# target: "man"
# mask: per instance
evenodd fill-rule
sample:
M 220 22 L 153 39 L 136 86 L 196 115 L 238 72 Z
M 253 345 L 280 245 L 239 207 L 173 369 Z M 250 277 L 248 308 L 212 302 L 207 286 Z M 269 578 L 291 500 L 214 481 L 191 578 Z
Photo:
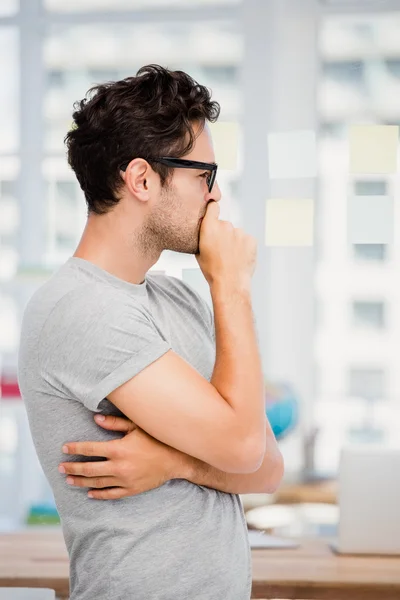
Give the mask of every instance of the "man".
M 84 192 L 88 208 L 88 222 L 74 255 L 33 295 L 23 315 L 19 361 L 19 383 L 27 408 L 32 435 L 41 465 L 53 490 L 70 559 L 70 600 L 167 600 L 209 599 L 244 600 L 251 597 L 251 555 L 239 491 L 273 491 L 282 480 L 283 462 L 265 414 L 263 378 L 251 308 L 250 286 L 256 258 L 256 240 L 219 218 L 220 191 L 215 180 L 216 167 L 208 123 L 217 120 L 220 106 L 211 99 L 209 91 L 181 71 L 172 72 L 155 64 L 140 69 L 136 77 L 93 87 L 90 96 L 75 106 L 73 129 L 66 136 L 69 162 Z M 210 286 L 214 310 L 215 331 L 209 307 L 189 286 L 175 278 L 149 273 L 164 249 L 194 254 Z M 67 485 L 57 467 L 61 463 L 77 476 L 102 477 L 92 500 L 82 485 Z M 112 426 L 98 427 L 94 414 L 127 418 Z M 66 441 L 72 460 L 61 452 Z

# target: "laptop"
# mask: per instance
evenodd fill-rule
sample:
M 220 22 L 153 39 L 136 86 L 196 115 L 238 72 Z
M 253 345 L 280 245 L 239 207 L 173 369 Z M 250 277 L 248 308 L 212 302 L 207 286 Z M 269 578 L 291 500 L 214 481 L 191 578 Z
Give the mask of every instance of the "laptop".
M 365 444 L 347 446 L 342 449 L 340 458 L 339 477 L 339 517 L 338 539 L 331 545 L 335 552 L 342 554 L 363 554 L 400 555 L 400 447 L 389 447 Z

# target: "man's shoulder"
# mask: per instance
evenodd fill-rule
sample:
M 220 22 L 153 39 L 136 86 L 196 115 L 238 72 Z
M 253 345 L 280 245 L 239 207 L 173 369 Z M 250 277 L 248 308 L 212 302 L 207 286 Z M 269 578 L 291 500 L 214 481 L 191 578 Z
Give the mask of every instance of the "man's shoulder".
M 155 274 L 155 280 L 161 283 L 164 287 L 168 288 L 172 291 L 177 291 L 185 297 L 203 304 L 205 301 L 196 289 L 191 285 L 182 279 L 177 277 L 163 274 Z
M 42 323 L 43 333 L 69 330 L 71 334 L 109 326 L 118 325 L 126 320 L 128 315 L 131 320 L 137 316 L 145 318 L 145 310 L 135 299 L 123 290 L 99 281 L 82 281 L 76 280 L 62 281 L 58 278 L 54 277 L 37 289 L 29 301 L 25 310 L 25 321 L 30 322 L 37 320 Z
M 213 330 L 213 310 L 211 305 L 196 288 L 185 281 L 174 276 L 161 275 L 157 275 L 160 279 L 158 280 L 173 301 L 187 309 L 193 316 L 193 311 L 195 311 L 195 315 L 200 315 Z

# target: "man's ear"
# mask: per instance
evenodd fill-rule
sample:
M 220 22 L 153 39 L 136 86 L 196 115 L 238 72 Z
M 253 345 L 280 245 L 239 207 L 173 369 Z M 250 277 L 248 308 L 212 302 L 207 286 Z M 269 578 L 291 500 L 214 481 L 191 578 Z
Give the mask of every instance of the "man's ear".
M 150 199 L 149 184 L 149 179 L 154 173 L 149 164 L 144 159 L 138 158 L 130 162 L 126 170 L 122 175 L 125 182 L 126 186 L 130 193 L 140 200 L 146 201 Z

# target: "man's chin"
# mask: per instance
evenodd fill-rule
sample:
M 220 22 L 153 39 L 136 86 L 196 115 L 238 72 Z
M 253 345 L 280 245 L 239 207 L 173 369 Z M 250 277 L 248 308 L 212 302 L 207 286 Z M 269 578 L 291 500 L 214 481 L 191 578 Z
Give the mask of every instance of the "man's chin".
M 192 255 L 198 254 L 199 252 L 199 244 L 197 241 L 197 245 L 189 247 L 183 248 L 182 246 L 179 248 L 170 248 L 169 250 L 174 252 L 187 254 Z
M 197 245 L 197 246 L 190 249 L 185 252 L 190 255 L 194 255 L 199 254 L 199 245 Z

